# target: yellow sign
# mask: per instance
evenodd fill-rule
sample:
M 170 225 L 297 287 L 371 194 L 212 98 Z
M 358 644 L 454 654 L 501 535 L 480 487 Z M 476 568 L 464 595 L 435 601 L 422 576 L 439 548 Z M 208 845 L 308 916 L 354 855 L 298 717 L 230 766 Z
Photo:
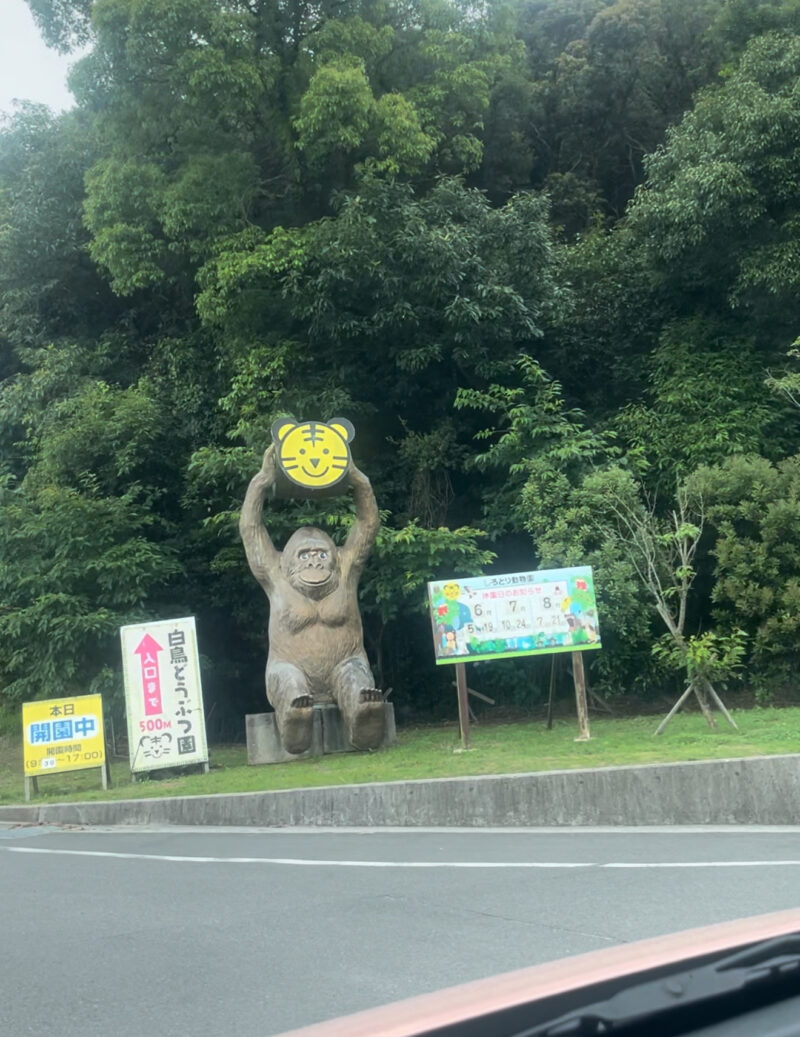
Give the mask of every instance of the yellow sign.
M 39 701 L 24 703 L 22 708 L 24 764 L 26 778 L 60 771 L 84 769 L 103 766 L 105 762 L 105 747 L 103 721 L 102 698 L 100 694 L 86 696 Z
M 350 464 L 349 442 L 354 438 L 354 428 L 346 418 L 336 418 L 327 423 L 311 421 L 298 424 L 293 420 L 285 418 L 276 421 L 271 428 L 279 465 L 282 471 L 291 482 L 308 489 L 332 487 L 343 478 Z

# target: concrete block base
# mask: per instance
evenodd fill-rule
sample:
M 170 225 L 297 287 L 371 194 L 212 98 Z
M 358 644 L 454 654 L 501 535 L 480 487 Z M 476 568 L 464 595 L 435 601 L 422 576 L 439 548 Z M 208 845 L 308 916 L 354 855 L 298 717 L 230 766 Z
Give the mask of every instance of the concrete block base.
M 252 765 L 271 763 L 281 763 L 323 755 L 322 717 L 318 711 L 319 707 L 314 707 L 312 722 L 312 741 L 308 750 L 300 754 L 291 754 L 285 751 L 280 740 L 274 713 L 267 713 L 246 715 L 246 736 L 248 763 Z
M 281 763 L 333 753 L 356 751 L 347 743 L 342 718 L 338 708 L 332 704 L 314 705 L 312 712 L 312 742 L 308 750 L 301 754 L 291 754 L 285 751 L 281 744 L 274 713 L 251 714 L 246 716 L 246 733 L 248 764 L 255 765 Z M 384 706 L 385 714 L 385 732 L 382 747 L 392 744 L 397 740 L 393 704 L 387 702 Z

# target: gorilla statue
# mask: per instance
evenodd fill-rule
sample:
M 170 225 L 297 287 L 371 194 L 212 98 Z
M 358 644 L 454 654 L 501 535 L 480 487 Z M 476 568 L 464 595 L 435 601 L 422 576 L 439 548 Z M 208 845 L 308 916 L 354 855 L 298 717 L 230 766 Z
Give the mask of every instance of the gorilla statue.
M 354 494 L 357 518 L 341 550 L 324 531 L 304 526 L 293 533 L 281 553 L 276 550 L 267 532 L 262 517 L 264 496 L 275 487 L 278 469 L 274 446 L 268 447 L 261 468 L 249 484 L 241 514 L 240 531 L 251 571 L 267 595 L 270 603 L 269 646 L 266 674 L 267 698 L 274 709 L 282 745 L 289 753 L 300 754 L 309 748 L 312 735 L 312 706 L 316 703 L 336 703 L 342 715 L 348 740 L 356 749 L 374 749 L 381 745 L 384 734 L 384 699 L 376 688 L 363 646 L 363 632 L 357 597 L 358 581 L 381 523 L 369 479 L 351 463 L 345 477 Z

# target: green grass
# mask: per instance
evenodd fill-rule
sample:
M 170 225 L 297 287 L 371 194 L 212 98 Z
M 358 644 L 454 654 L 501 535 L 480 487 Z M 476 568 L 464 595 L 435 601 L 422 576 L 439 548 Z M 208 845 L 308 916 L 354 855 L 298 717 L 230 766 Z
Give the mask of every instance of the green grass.
M 402 729 L 394 746 L 376 753 L 334 755 L 280 765 L 248 767 L 244 746 L 216 747 L 211 752 L 211 772 L 132 783 L 126 760 L 115 760 L 112 765 L 112 787 L 106 794 L 99 788 L 99 770 L 41 777 L 38 801 L 94 800 L 241 792 L 302 787 L 604 766 L 683 761 L 800 752 L 800 709 L 796 708 L 737 710 L 734 715 L 740 730 L 736 732 L 720 717 L 717 730 L 711 731 L 698 713 L 675 716 L 664 734 L 655 738 L 658 717 L 592 718 L 592 741 L 576 743 L 576 720 L 559 720 L 549 733 L 541 721 L 481 724 L 472 728 L 472 749 L 461 752 L 457 727 L 453 724 Z M 0 803 L 23 802 L 22 754 L 20 742 L 8 736 L 0 738 Z

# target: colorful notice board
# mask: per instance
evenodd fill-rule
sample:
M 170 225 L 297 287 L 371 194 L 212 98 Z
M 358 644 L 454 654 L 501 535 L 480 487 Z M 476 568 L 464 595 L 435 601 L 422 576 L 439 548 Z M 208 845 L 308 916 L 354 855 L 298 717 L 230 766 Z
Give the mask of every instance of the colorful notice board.
M 63 771 L 102 767 L 105 761 L 102 697 L 98 694 L 22 703 L 24 766 L 25 778 Z
M 428 592 L 437 664 L 487 660 L 519 656 L 599 649 L 601 644 L 592 568 L 578 567 L 430 582 Z

